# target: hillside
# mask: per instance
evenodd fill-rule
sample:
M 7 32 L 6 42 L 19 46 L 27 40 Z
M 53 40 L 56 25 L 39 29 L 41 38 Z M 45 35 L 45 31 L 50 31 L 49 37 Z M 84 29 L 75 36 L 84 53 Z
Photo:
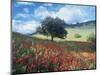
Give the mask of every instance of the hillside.
M 76 27 L 95 27 L 96 25 L 96 21 L 94 20 L 90 21 L 89 21 L 78 23 L 78 22 L 75 24 L 66 24 L 65 27 L 73 28 Z

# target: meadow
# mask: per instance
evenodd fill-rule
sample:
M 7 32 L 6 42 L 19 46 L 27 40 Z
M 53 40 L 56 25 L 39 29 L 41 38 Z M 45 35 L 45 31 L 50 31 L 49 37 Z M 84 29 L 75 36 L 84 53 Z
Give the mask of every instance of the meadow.
M 75 28 L 66 28 L 66 29 L 68 32 L 68 34 L 66 38 L 64 39 L 55 38 L 55 41 L 82 41 L 86 42 L 88 37 L 92 34 L 95 34 L 95 27 L 77 27 Z M 49 35 L 48 37 L 41 34 L 36 34 L 32 36 L 38 38 L 42 39 L 46 39 L 50 40 L 51 39 Z M 79 34 L 81 36 L 78 38 L 74 36 L 76 35 Z

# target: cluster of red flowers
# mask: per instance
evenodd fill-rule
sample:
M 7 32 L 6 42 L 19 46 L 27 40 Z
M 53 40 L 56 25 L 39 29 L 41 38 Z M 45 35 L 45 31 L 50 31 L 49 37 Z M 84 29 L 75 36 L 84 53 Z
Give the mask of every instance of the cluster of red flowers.
M 25 72 L 40 72 L 59 71 L 75 70 L 80 69 L 89 69 L 89 65 L 81 58 L 78 57 L 73 54 L 73 52 L 64 50 L 65 48 L 59 46 L 59 45 L 52 43 L 48 43 L 50 44 L 35 44 L 31 46 L 29 46 L 26 50 L 29 50 L 28 54 L 25 54 L 25 51 L 23 51 L 22 46 L 21 48 L 22 50 L 19 51 L 18 49 L 16 52 L 16 54 L 20 54 L 20 55 L 15 61 L 17 62 L 14 62 L 18 65 L 22 65 L 25 66 Z

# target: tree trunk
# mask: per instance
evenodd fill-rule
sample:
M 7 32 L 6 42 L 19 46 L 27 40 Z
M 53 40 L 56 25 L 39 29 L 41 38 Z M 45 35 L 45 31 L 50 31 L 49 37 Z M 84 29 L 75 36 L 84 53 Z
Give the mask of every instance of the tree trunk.
M 54 37 L 52 36 L 51 36 L 51 40 L 52 42 Z

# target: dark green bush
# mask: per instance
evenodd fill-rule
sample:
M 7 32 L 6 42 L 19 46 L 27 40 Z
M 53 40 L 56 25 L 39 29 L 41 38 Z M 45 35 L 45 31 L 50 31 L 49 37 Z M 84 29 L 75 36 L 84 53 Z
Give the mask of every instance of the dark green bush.
M 95 43 L 96 42 L 96 38 L 95 33 L 94 35 L 93 33 L 89 35 L 87 39 L 88 42 Z
M 76 38 L 80 38 L 83 37 L 79 34 L 75 34 L 74 37 Z
M 92 50 L 96 50 L 96 35 L 92 33 L 92 34 L 89 35 L 87 39 L 87 41 L 91 43 L 90 46 L 90 47 Z

